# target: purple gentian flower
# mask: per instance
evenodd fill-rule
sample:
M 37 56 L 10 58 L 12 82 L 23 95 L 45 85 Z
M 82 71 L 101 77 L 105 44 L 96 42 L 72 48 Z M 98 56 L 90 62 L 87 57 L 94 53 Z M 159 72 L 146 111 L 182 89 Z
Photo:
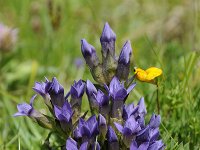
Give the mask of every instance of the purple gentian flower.
M 36 113 L 36 109 L 35 111 L 33 107 L 33 102 L 37 95 L 35 95 L 31 98 L 30 103 L 30 104 L 25 103 L 19 104 L 17 106 L 18 112 L 13 115 L 13 116 L 17 117 L 18 116 L 24 116 L 35 117 L 39 117 L 34 115 L 40 115 L 38 114 L 39 112 Z
M 70 105 L 66 100 L 64 104 L 62 107 L 63 108 L 57 107 L 59 106 L 54 105 L 54 110 L 56 118 L 59 120 L 61 127 L 66 133 L 69 133 L 72 128 L 72 119 L 73 111 Z
M 87 64 L 91 69 L 95 67 L 99 64 L 99 60 L 97 56 L 95 48 L 91 45 L 84 39 L 82 39 L 81 42 L 81 50 Z
M 85 83 L 81 80 L 77 81 L 79 82 L 74 81 L 74 83 L 71 87 L 70 92 L 71 97 L 70 104 L 71 104 L 73 109 L 75 113 L 74 115 L 77 119 L 78 116 L 80 116 L 81 110 L 82 97 L 84 93 L 85 87 Z
M 137 135 L 137 141 L 140 141 L 142 144 L 142 142 L 146 142 L 147 141 L 152 142 L 157 140 L 159 136 L 159 128 L 158 128 L 160 124 L 161 119 L 159 115 L 157 116 L 154 114 L 153 114 L 148 125 L 140 131 Z
M 48 107 L 52 109 L 52 105 L 50 101 L 51 97 L 50 99 L 50 96 L 48 92 L 49 87 L 51 83 L 46 77 L 46 81 L 44 82 L 35 82 L 35 84 L 33 88 L 34 91 L 42 96 L 45 101 L 45 103 Z
M 113 77 L 113 78 L 109 86 L 109 89 L 106 84 L 105 87 L 109 93 L 109 94 L 112 98 L 113 102 L 112 106 L 111 110 L 112 108 L 112 117 L 117 118 L 122 115 L 122 111 L 125 100 L 129 93 L 132 91 L 136 84 L 134 83 L 127 89 L 125 89 L 124 85 L 121 83 L 120 82 L 118 78 L 117 77 Z M 120 111 L 121 114 L 119 114 L 119 109 Z
M 138 132 L 136 139 L 136 141 L 140 144 L 144 142 L 153 142 L 157 140 L 159 136 L 159 128 L 153 129 L 148 126 L 150 125 L 147 125 L 147 126 Z
M 73 111 L 69 103 L 66 101 L 63 106 L 64 107 L 60 108 L 59 107 L 55 105 L 54 108 L 56 118 L 60 121 L 70 122 L 71 119 L 73 114 Z
M 114 122 L 115 126 L 118 130 L 121 134 L 122 132 L 124 143 L 128 146 L 129 146 L 131 142 L 136 136 L 136 135 L 141 129 L 138 123 L 135 119 L 134 116 L 130 116 L 132 117 L 129 117 L 126 121 L 124 125 L 124 128 L 121 124 Z
M 150 120 L 149 124 L 151 128 L 158 128 L 160 124 L 161 120 L 161 119 L 160 115 L 157 115 L 153 114 Z
M 79 99 L 83 96 L 85 87 L 85 83 L 81 80 L 77 81 L 79 82 L 74 81 L 74 83 L 71 87 L 70 93 L 73 100 L 74 99 Z
M 114 58 L 115 54 L 115 47 L 116 35 L 110 27 L 108 23 L 106 22 L 103 29 L 102 34 L 100 38 L 100 40 L 102 47 L 102 55 L 104 60 L 106 58 L 108 53 L 110 53 Z
M 127 41 L 124 45 L 122 49 L 118 60 L 117 73 L 117 77 L 121 80 L 127 80 L 128 78 L 128 77 L 130 70 L 130 61 L 132 53 L 132 50 L 130 41 Z
M 45 82 L 41 82 L 40 84 L 40 82 L 36 82 L 34 88 L 33 86 L 33 90 L 39 94 L 43 97 L 45 98 L 46 97 L 49 95 L 47 91 L 46 92 L 46 88 L 49 83 L 49 82 L 47 79 Z
M 79 123 L 75 131 L 74 130 L 74 134 L 75 138 L 86 138 L 86 140 L 92 139 L 96 137 L 97 134 L 99 134 L 98 123 L 96 119 L 96 116 L 94 115 L 92 116 L 86 121 L 85 120 L 81 118 L 79 119 Z
M 127 120 L 129 117 L 137 112 L 139 106 L 134 107 L 134 103 L 132 103 L 128 105 L 124 105 L 123 110 L 123 116 L 122 116 L 124 120 Z
M 133 89 L 135 87 L 136 83 L 133 83 L 130 87 L 129 85 L 128 89 L 125 89 L 124 84 L 120 83 L 119 79 L 117 77 L 113 77 L 113 78 L 109 86 L 109 91 L 108 91 L 111 96 L 112 97 L 114 101 L 122 101 L 122 100 L 124 101 L 127 96 Z M 108 88 L 106 85 L 106 89 L 108 90 Z
M 44 115 L 38 111 L 33 108 L 33 104 L 34 100 L 37 95 L 35 95 L 31 98 L 30 103 L 30 104 L 25 103 L 19 104 L 17 106 L 18 112 L 13 115 L 14 117 L 21 116 L 27 116 L 34 120 L 34 121 L 38 122 L 39 125 L 45 128 L 52 129 L 52 125 L 49 119 Z
M 144 118 L 147 112 L 146 109 L 144 101 L 144 100 L 143 96 L 138 103 L 137 106 L 138 106 L 138 110 L 134 113 L 134 115 L 136 119 L 140 125 L 141 128 L 144 128 L 145 126 L 145 122 Z
M 78 144 L 77 143 L 74 139 L 70 138 L 68 138 L 66 142 L 66 150 L 87 150 L 88 144 L 88 142 L 85 142 L 81 144 L 80 148 L 78 148 Z
M 55 77 L 52 79 L 52 83 L 51 81 L 50 84 L 48 88 L 48 92 L 50 96 L 52 104 L 61 107 L 63 106 L 65 100 L 64 99 L 64 89 L 60 83 L 59 83 Z

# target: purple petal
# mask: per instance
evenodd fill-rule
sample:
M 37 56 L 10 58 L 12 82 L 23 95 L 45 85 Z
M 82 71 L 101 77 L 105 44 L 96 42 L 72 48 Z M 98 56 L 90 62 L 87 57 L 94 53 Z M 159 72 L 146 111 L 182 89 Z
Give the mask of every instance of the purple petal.
M 144 115 L 141 115 L 137 117 L 137 121 L 142 129 L 143 128 L 145 127 L 145 122 Z
M 139 108 L 138 109 L 138 113 L 144 115 L 147 113 L 144 101 L 144 100 L 143 96 L 138 103 Z
M 106 120 L 100 113 L 98 116 L 98 125 L 101 126 L 105 126 L 106 124 Z
M 65 118 L 61 117 L 62 112 L 60 108 L 55 105 L 54 108 L 55 115 L 58 120 L 63 120 Z
M 85 143 L 82 143 L 79 149 L 80 150 L 87 150 L 88 148 L 87 149 L 88 145 L 88 142 L 83 142 Z
M 138 106 L 134 107 L 134 103 L 132 103 L 128 105 L 124 105 L 123 110 L 123 119 L 126 120 L 132 115 L 136 113 L 138 109 Z
M 106 42 L 115 41 L 116 39 L 116 35 L 110 27 L 108 23 L 106 22 L 104 26 L 102 34 L 100 40 L 102 42 Z
M 109 104 L 109 97 L 104 94 L 101 90 L 98 90 L 96 97 L 96 99 L 100 106 L 104 106 Z
M 62 107 L 64 103 L 64 89 L 61 85 L 57 80 L 55 77 L 52 79 L 52 81 L 48 89 L 49 94 L 51 98 L 51 101 L 53 105 L 58 105 L 56 106 Z
M 132 49 L 130 41 L 127 41 L 124 45 L 121 51 L 118 62 L 125 65 L 129 63 L 130 63 L 130 59 L 132 54 Z
M 131 136 L 133 133 L 131 129 L 127 127 L 124 127 L 123 130 L 123 132 L 122 132 L 124 136 Z
M 138 150 L 137 142 L 134 140 L 133 140 L 130 146 L 130 150 Z
M 78 92 L 76 88 L 72 85 L 70 91 L 70 95 L 71 93 L 72 98 L 78 98 Z
M 29 115 L 33 108 L 32 106 L 26 103 L 21 103 L 23 104 L 18 104 L 17 106 L 18 112 L 22 113 L 28 116 L 29 116 Z
M 44 82 L 39 83 L 41 82 L 35 82 L 35 87 L 34 85 L 33 90 L 39 94 L 43 97 L 46 95 L 44 94 L 47 94 L 45 90 L 46 86 L 48 83 L 47 81 L 46 83 Z
M 111 126 L 108 126 L 107 137 L 106 135 L 108 142 L 112 143 L 113 142 L 117 142 L 118 140 L 117 136 L 115 132 Z
M 72 109 L 69 103 L 66 101 L 63 106 L 62 109 L 62 114 L 66 119 L 66 120 L 68 123 L 71 118 L 73 113 L 72 110 Z
M 134 117 L 135 116 L 130 116 L 125 123 L 124 127 L 125 129 L 125 127 L 130 129 L 132 132 L 132 133 L 136 133 L 140 128 L 138 123 L 136 121 Z
M 91 116 L 87 121 L 87 124 L 90 130 L 95 126 L 95 123 L 97 123 L 96 116 L 95 115 Z
M 127 91 L 128 95 L 133 89 L 136 85 L 136 83 L 131 84 L 128 88 Z
M 121 133 L 123 132 L 123 126 L 120 124 L 116 122 L 114 122 L 114 124 L 118 131 Z
M 33 103 L 37 95 L 37 94 L 33 96 L 32 97 L 30 100 L 30 106 L 33 107 Z
M 149 144 L 148 150 L 161 150 L 159 149 L 164 148 L 164 142 L 163 144 L 162 140 L 157 141 L 153 142 L 150 146 Z
M 89 79 L 88 81 L 87 79 L 86 84 L 86 93 L 89 97 L 90 96 L 94 93 L 96 94 L 97 93 L 97 89 L 96 88 Z
M 138 150 L 147 150 L 149 145 L 149 142 L 145 142 L 143 143 L 139 146 Z
M 81 118 L 79 120 L 79 125 L 80 127 L 86 124 L 85 120 Z
M 158 138 L 160 133 L 159 132 L 159 128 L 155 128 L 157 129 L 151 129 L 149 134 L 150 138 L 151 143 L 152 141 L 156 141 Z
M 115 92 L 124 87 L 121 86 L 121 84 L 117 77 L 113 77 L 113 78 L 110 83 L 109 90 L 110 88 L 110 92 L 113 96 L 115 93 Z
M 150 120 L 149 124 L 151 128 L 155 128 L 159 127 L 161 120 L 161 119 L 160 115 L 156 116 L 157 115 L 153 114 Z
M 96 52 L 95 48 L 84 39 L 82 39 L 81 42 L 81 49 L 82 53 L 85 58 L 89 56 L 92 56 L 94 52 L 95 54 Z
M 145 127 L 144 129 L 140 130 L 140 131 L 137 135 L 136 140 L 137 138 L 137 141 L 141 142 L 145 142 L 149 141 L 149 137 L 150 139 L 149 134 L 150 130 L 149 126 Z
M 124 100 L 127 95 L 127 93 L 126 89 L 123 88 L 115 92 L 113 99 L 116 100 Z
M 82 128 L 77 127 L 76 128 L 73 133 L 76 140 L 77 139 L 78 139 L 82 137 L 80 129 Z
M 91 136 L 95 136 L 99 134 L 98 123 L 97 121 L 93 126 L 93 128 L 91 130 Z
M 86 126 L 82 126 L 80 130 L 81 134 L 81 137 L 85 136 L 89 138 L 91 137 L 91 132 L 90 131 L 91 129 Z
M 66 150 L 78 150 L 77 143 L 76 141 L 71 138 L 68 138 L 66 142 Z
M 18 112 L 13 115 L 14 117 L 23 116 L 27 116 L 27 114 L 19 112 Z
M 55 77 L 52 79 L 51 87 L 50 85 L 50 90 L 53 90 L 55 93 L 56 94 L 65 92 L 64 91 L 64 90 L 62 86 Z
M 84 92 L 85 85 L 82 81 L 82 80 L 77 81 L 79 82 L 74 81 L 74 83 L 71 87 L 70 93 L 71 91 L 71 96 L 74 98 L 81 98 L 83 96 Z

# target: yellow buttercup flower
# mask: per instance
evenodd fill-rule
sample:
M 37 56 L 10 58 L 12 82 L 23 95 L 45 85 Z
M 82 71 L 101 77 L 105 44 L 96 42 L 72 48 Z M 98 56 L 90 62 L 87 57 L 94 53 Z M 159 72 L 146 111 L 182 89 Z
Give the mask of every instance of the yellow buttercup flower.
M 158 68 L 154 67 L 151 67 L 146 70 L 144 70 L 140 68 L 134 68 L 134 72 L 136 76 L 136 78 L 140 81 L 144 82 L 153 83 L 155 84 L 155 80 L 154 79 L 159 76 L 162 75 L 162 70 Z

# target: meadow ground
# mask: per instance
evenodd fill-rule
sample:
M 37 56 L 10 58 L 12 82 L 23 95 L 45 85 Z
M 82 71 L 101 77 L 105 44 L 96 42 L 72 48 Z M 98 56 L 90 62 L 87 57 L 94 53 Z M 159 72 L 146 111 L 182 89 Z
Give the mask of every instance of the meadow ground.
M 189 149 L 194 150 L 200 148 L 200 56 L 200 2 L 196 0 L 189 1 L 185 0 L 170 0 L 166 1 L 152 0 L 147 1 L 141 0 L 117 0 L 113 1 L 83 0 L 78 1 L 72 0 L 54 0 L 51 8 L 48 1 L 38 0 L 31 1 L 25 0 L 0 0 L 0 23 L 13 27 L 18 29 L 18 40 L 14 49 L 8 52 L 0 51 L 0 149 L 39 149 L 42 143 L 46 138 L 48 131 L 41 128 L 27 118 L 22 117 L 16 118 L 11 116 L 17 111 L 16 105 L 21 102 L 29 102 L 30 97 L 34 94 L 32 89 L 34 82 L 44 80 L 44 76 L 50 79 L 55 76 L 64 85 L 65 89 L 69 89 L 74 80 L 83 79 L 88 79 L 93 80 L 86 65 L 78 68 L 74 62 L 78 58 L 82 58 L 80 47 L 80 39 L 85 38 L 95 47 L 100 55 L 100 48 L 99 38 L 104 24 L 107 20 L 117 36 L 117 41 L 116 46 L 118 54 L 124 42 L 129 39 L 131 41 L 133 49 L 132 66 L 132 74 L 134 65 L 145 69 L 151 66 L 162 67 L 163 75 L 159 84 L 159 96 L 161 111 L 162 123 L 160 127 L 162 140 L 163 139 L 167 149 L 171 150 L 176 149 L 182 150 Z M 144 96 L 149 118 L 153 112 L 156 112 L 156 88 L 154 85 L 137 82 L 137 86 L 130 95 L 129 102 L 134 101 L 136 104 L 140 97 Z M 37 98 L 34 104 L 36 108 L 45 113 L 45 108 L 42 104 L 42 98 Z M 86 103 L 84 109 L 88 108 Z

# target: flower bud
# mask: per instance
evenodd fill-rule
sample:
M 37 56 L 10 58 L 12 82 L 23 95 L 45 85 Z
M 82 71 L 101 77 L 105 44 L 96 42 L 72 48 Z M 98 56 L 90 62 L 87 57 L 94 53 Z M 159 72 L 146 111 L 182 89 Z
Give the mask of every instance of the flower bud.
M 84 39 L 82 39 L 81 42 L 81 50 L 86 62 L 90 69 L 94 68 L 94 67 L 98 66 L 99 62 L 99 60 L 96 54 L 96 52 L 95 48 L 91 45 Z
M 110 27 L 108 23 L 107 22 L 104 26 L 100 40 L 102 47 L 102 51 L 101 49 L 102 54 L 103 72 L 103 74 L 106 80 L 107 85 L 111 80 L 115 74 L 116 72 L 117 65 L 117 61 L 115 57 L 115 46 L 116 36 L 112 29 Z
M 117 77 L 121 80 L 127 80 L 128 78 L 128 77 L 130 70 L 130 61 L 132 53 L 132 50 L 130 41 L 127 41 L 124 45 L 122 49 L 118 60 L 117 73 Z
M 105 81 L 103 74 L 103 70 L 102 66 L 99 62 L 99 60 L 97 56 L 95 48 L 91 45 L 84 39 L 82 39 L 81 42 L 81 50 L 86 62 L 86 63 L 89 67 L 92 75 L 95 81 L 97 81 L 97 82 L 102 84 L 106 82 Z
M 104 60 L 106 58 L 108 53 L 112 54 L 111 55 L 111 56 L 115 57 L 115 47 L 116 35 L 110 27 L 108 23 L 106 22 L 103 29 L 101 37 L 100 36 L 100 40 L 102 47 L 102 55 Z

